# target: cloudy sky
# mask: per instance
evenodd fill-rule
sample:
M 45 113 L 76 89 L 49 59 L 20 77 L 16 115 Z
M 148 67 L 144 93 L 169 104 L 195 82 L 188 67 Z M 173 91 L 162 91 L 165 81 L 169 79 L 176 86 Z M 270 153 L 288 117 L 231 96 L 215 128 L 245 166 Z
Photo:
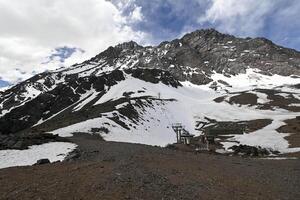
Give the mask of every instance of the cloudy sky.
M 164 40 L 171 40 L 193 30 L 204 28 L 214 28 L 222 32 L 244 37 L 266 37 L 281 45 L 300 50 L 300 0 L 294 0 L 0 0 L 0 87 L 8 84 L 12 84 L 25 79 L 37 73 L 69 65 L 83 61 L 97 54 L 108 47 L 125 41 L 134 40 L 143 45 L 155 45 Z

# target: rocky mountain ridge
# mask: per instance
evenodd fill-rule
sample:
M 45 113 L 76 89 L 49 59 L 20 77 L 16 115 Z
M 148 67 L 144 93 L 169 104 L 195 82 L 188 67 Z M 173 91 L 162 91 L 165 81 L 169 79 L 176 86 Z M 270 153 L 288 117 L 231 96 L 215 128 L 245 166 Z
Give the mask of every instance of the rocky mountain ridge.
M 192 132 L 196 120 L 208 117 L 218 120 L 228 119 L 233 121 L 240 120 L 267 119 L 271 116 L 258 110 L 255 115 L 251 109 L 262 107 L 270 112 L 274 123 L 298 115 L 299 91 L 295 85 L 300 81 L 300 53 L 294 50 L 281 47 L 264 38 L 237 38 L 233 36 L 220 33 L 213 29 L 195 31 L 184 36 L 180 39 L 162 43 L 154 47 L 143 47 L 132 41 L 120 44 L 109 48 L 87 61 L 64 68 L 39 74 L 0 93 L 0 134 L 25 134 L 35 132 L 52 132 L 60 135 L 69 134 L 75 131 L 92 132 L 96 130 L 109 140 L 113 140 L 162 145 L 174 142 L 172 129 L 170 129 L 171 123 L 179 121 L 185 124 Z M 244 98 L 245 90 L 256 95 L 254 105 L 239 101 Z M 290 112 L 280 119 L 275 117 L 282 111 L 276 109 L 278 105 Z M 260 87 L 277 91 L 263 93 Z M 288 143 L 280 139 L 280 145 L 287 147 Z M 234 96 L 233 92 L 240 92 L 237 100 Z M 236 108 L 242 105 L 252 108 Z M 267 104 L 269 97 L 273 104 Z

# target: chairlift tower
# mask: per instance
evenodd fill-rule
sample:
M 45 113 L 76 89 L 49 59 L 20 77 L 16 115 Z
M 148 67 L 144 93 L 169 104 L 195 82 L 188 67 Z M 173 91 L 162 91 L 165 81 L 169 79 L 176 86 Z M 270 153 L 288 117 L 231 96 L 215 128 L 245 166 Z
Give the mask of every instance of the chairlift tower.
M 191 134 L 182 126 L 182 124 L 180 123 L 171 124 L 173 129 L 176 134 L 177 139 L 177 143 L 182 143 L 188 145 L 191 143 L 191 139 L 195 136 Z
M 174 131 L 176 134 L 177 139 L 177 143 L 180 143 L 181 141 L 181 135 L 183 128 L 182 124 L 180 123 L 175 123 L 171 125 L 173 126 L 172 127 Z

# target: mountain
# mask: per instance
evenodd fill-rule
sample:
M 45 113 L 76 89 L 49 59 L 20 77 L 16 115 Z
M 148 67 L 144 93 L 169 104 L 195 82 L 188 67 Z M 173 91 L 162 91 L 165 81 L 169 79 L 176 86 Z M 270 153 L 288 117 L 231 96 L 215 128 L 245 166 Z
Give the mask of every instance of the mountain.
M 189 132 L 199 134 L 195 129 L 198 121 L 206 121 L 211 126 L 238 126 L 242 124 L 245 128 L 242 134 L 234 134 L 229 137 L 220 138 L 220 142 L 225 150 L 236 144 L 243 144 L 268 148 L 285 153 L 300 151 L 299 133 L 300 129 L 298 121 L 300 113 L 300 52 L 279 46 L 264 38 L 238 38 L 231 35 L 220 33 L 212 28 L 193 32 L 169 42 L 163 42 L 157 46 L 149 46 L 143 47 L 132 41 L 120 44 L 109 48 L 87 61 L 64 68 L 39 74 L 0 93 L 0 137 L 2 134 L 2 144 L 7 135 L 24 135 L 32 133 L 51 133 L 66 137 L 75 132 L 99 133 L 106 140 L 148 144 L 164 146 L 170 143 L 176 142 L 176 136 L 171 127 L 173 123 L 182 123 Z M 289 127 L 283 130 L 284 125 Z

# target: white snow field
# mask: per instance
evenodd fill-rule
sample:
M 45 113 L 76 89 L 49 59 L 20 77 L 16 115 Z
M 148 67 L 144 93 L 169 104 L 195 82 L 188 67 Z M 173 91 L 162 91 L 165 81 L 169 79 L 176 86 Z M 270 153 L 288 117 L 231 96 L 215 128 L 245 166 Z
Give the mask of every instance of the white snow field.
M 232 92 L 251 89 L 258 88 L 271 88 L 288 84 L 299 84 L 300 82 L 300 78 L 293 78 L 289 76 L 284 76 L 278 75 L 276 74 L 271 76 L 265 75 L 259 73 L 259 69 L 248 68 L 244 74 L 239 74 L 234 76 L 228 77 L 223 74 L 219 73 L 214 73 L 211 78 L 215 81 L 221 80 L 227 82 L 230 86 L 231 84 L 232 88 L 229 87 L 225 88 Z
M 53 131 L 52 133 L 62 136 L 71 136 L 71 132 L 91 132 L 91 128 L 100 127 L 105 127 L 109 129 L 110 133 L 100 133 L 106 141 L 113 141 L 137 143 L 164 146 L 170 143 L 174 143 L 176 139 L 175 134 L 171 127 L 172 123 L 182 123 L 188 131 L 196 135 L 200 133 L 194 131 L 196 120 L 205 120 L 204 117 L 208 117 L 220 121 L 236 121 L 262 119 L 273 119 L 272 124 L 258 131 L 233 137 L 231 142 L 223 143 L 226 149 L 238 143 L 264 147 L 283 152 L 291 152 L 300 151 L 300 148 L 289 148 L 288 141 L 283 138 L 289 134 L 279 133 L 275 130 L 284 124 L 283 120 L 294 118 L 300 115 L 300 112 L 291 112 L 283 109 L 269 110 L 260 110 L 253 107 L 233 105 L 226 103 L 217 103 L 212 100 L 225 94 L 224 91 L 215 91 L 209 88 L 209 84 L 200 86 L 192 84 L 189 82 L 182 82 L 183 87 L 176 88 L 159 83 L 155 84 L 149 83 L 132 77 L 128 75 L 125 80 L 120 82 L 109 89 L 106 94 L 101 97 L 95 105 L 103 103 L 110 100 L 115 100 L 121 98 L 124 92 L 135 92 L 130 97 L 149 96 L 157 98 L 159 93 L 162 100 L 157 99 L 153 100 L 153 106 L 148 106 L 144 109 L 136 108 L 140 114 L 141 118 L 137 124 L 124 116 L 123 122 L 137 126 L 134 128 L 130 126 L 130 130 L 123 128 L 108 118 L 114 113 L 106 113 L 106 116 L 86 121 Z M 213 76 L 218 80 L 222 79 L 234 86 L 232 90 L 239 91 L 259 87 L 255 84 L 261 83 L 260 88 L 264 87 L 271 88 L 281 84 L 295 84 L 299 79 L 277 76 L 267 76 L 259 74 L 252 70 L 247 70 L 247 74 L 229 78 L 219 75 Z M 261 103 L 269 101 L 263 94 L 257 93 Z M 93 98 L 87 98 L 82 104 L 88 104 L 87 100 L 93 100 Z M 138 93 L 139 90 L 144 90 L 144 93 Z M 118 106 L 119 107 L 126 105 L 126 103 Z M 169 99 L 175 99 L 175 101 L 169 101 Z M 257 78 L 261 81 L 256 82 Z M 252 80 L 254 75 L 255 80 Z M 117 111 L 113 112 L 118 114 Z
M 25 150 L 0 150 L 0 169 L 3 168 L 11 167 L 16 166 L 25 166 L 34 164 L 37 160 L 46 158 L 50 160 L 50 162 L 61 161 L 65 158 L 68 153 L 74 150 L 77 146 L 77 145 L 71 143 L 61 142 L 50 142 L 52 143 L 47 143 L 40 145 L 34 145 L 29 147 L 29 149 Z

